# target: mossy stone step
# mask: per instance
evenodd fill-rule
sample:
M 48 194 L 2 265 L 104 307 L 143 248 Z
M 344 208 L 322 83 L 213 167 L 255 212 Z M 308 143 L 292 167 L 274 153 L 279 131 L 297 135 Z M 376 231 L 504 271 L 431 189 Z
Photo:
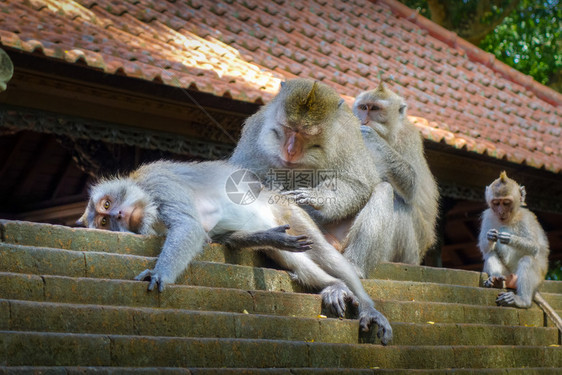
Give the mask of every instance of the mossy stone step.
M 494 368 L 531 367 L 541 363 L 544 367 L 562 367 L 561 348 L 539 346 L 385 346 L 366 344 L 344 344 L 312 343 L 277 340 L 158 337 L 137 336 L 0 331 L 0 362 L 8 366 L 107 366 L 140 367 L 201 367 L 258 368 L 287 367 L 360 368 L 405 368 L 422 369 L 445 368 Z
M 145 282 L 126 281 L 52 276 L 41 276 L 10 273 L 0 273 L 0 298 L 37 301 L 123 306 L 177 308 L 211 311 L 242 312 L 246 311 L 253 314 L 262 314 L 310 317 L 315 317 L 323 313 L 321 299 L 318 294 L 256 291 L 246 291 L 233 289 L 171 285 L 166 288 L 163 293 L 147 292 Z M 387 301 L 375 300 L 377 308 L 392 321 L 423 323 L 429 322 L 446 323 L 471 323 L 538 326 L 544 326 L 544 315 L 540 309 L 520 309 L 491 306 L 484 306 L 416 301 Z
M 22 375 L 31 373 L 38 374 L 61 375 L 121 375 L 152 374 L 156 373 L 167 375 L 284 375 L 380 375 L 386 374 L 399 375 L 423 375 L 427 374 L 444 375 L 468 375 L 472 374 L 485 375 L 558 375 L 562 372 L 562 368 L 538 368 L 534 367 L 499 369 L 486 369 L 482 368 L 462 369 L 382 369 L 378 368 L 366 369 L 311 368 L 237 368 L 233 369 L 223 368 L 186 368 L 152 367 L 139 368 L 135 367 L 71 367 L 54 366 L 50 367 L 42 366 L 24 366 L 4 367 L 0 366 L 0 374 Z
M 206 312 L 178 309 L 135 308 L 20 301 L 14 300 L 0 300 L 8 303 L 8 311 L 2 303 L 0 329 L 15 331 L 36 331 L 78 333 L 191 337 L 244 338 L 339 343 L 379 343 L 373 332 L 369 334 L 360 334 L 357 320 L 348 320 L 275 316 L 217 312 Z M 558 339 L 557 330 L 553 328 L 474 324 L 457 324 L 428 322 L 420 324 L 392 322 L 395 338 L 392 345 L 545 345 L 556 344 Z

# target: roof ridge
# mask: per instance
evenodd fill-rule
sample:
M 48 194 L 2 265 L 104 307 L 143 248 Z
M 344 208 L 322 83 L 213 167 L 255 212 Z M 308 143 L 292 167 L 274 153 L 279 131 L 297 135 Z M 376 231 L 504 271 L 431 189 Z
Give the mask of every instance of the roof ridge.
M 483 50 L 459 36 L 454 32 L 448 30 L 421 15 L 415 10 L 410 8 L 396 0 L 369 0 L 374 3 L 383 3 L 389 7 L 392 12 L 407 19 L 409 21 L 428 31 L 431 36 L 454 48 L 458 48 L 464 51 L 471 60 L 481 63 L 496 72 L 502 75 L 502 77 L 522 86 L 536 95 L 543 100 L 555 106 L 562 106 L 562 94 L 538 82 L 532 77 L 521 72 L 498 60 L 494 55 Z

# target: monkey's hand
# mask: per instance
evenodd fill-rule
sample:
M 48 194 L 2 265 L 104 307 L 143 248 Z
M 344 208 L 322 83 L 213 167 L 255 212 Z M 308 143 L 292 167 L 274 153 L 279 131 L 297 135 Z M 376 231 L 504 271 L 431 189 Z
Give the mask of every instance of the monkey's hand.
M 368 308 L 362 309 L 359 315 L 359 323 L 360 327 L 363 332 L 368 332 L 371 327 L 375 324 L 378 326 L 377 336 L 381 341 L 382 345 L 387 345 L 392 339 L 393 335 L 392 328 L 386 317 L 373 307 L 369 306 Z
M 351 291 L 343 282 L 339 282 L 326 287 L 321 292 L 322 299 L 324 304 L 328 309 L 331 313 L 339 317 L 343 317 L 346 310 L 346 303 L 350 303 L 355 306 L 358 306 L 359 302 L 355 295 Z
M 283 250 L 293 252 L 301 252 L 306 251 L 312 249 L 313 241 L 306 235 L 294 236 L 285 232 L 291 227 L 288 224 L 286 225 L 278 226 L 265 231 L 263 234 L 264 238 L 268 240 L 263 242 L 272 243 L 274 247 Z
M 510 233 L 506 232 L 499 232 L 498 237 L 499 241 L 503 244 L 508 244 L 511 242 L 511 238 L 512 236 Z
M 484 282 L 484 286 L 488 288 L 503 288 L 504 286 L 505 277 L 501 275 L 492 275 L 485 281 Z
M 499 233 L 497 229 L 490 229 L 487 233 L 487 239 L 490 241 L 495 242 L 499 239 L 498 238 Z
M 376 129 L 373 129 L 372 127 L 365 125 L 361 125 L 360 129 L 363 136 L 365 140 L 370 141 L 375 141 L 375 144 L 378 144 L 378 142 L 382 142 L 387 143 L 386 139 L 383 138 Z
M 158 286 L 158 292 L 162 292 L 166 283 L 163 278 L 159 273 L 154 270 L 147 269 L 135 277 L 135 280 L 140 281 L 150 281 L 148 288 L 149 291 L 152 291 L 157 284 Z
M 323 204 L 321 204 L 318 194 L 316 189 L 305 188 L 301 188 L 295 190 L 283 192 L 282 195 L 286 196 L 288 200 L 292 200 L 296 203 L 300 205 L 307 205 L 317 210 L 320 210 Z

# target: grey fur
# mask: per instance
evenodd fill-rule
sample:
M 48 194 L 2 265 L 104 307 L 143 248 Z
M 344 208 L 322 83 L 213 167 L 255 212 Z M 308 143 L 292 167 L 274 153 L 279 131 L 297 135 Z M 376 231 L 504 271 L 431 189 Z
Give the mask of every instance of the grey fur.
M 390 248 L 381 251 L 388 256 L 383 260 L 416 264 L 420 264 L 426 252 L 436 242 L 435 227 L 438 214 L 438 201 L 439 195 L 437 185 L 425 158 L 422 138 L 420 132 L 408 119 L 406 113 L 406 104 L 402 98 L 381 85 L 375 90 L 367 91 L 357 95 L 352 110 L 362 123 L 361 128 L 365 142 L 374 159 L 374 165 L 383 181 L 389 182 L 393 189 L 391 200 L 394 201 L 390 216 L 386 210 L 384 220 L 390 220 L 394 226 L 388 233 L 392 240 L 386 243 Z
M 243 205 L 237 204 L 229 199 L 226 189 L 227 180 L 238 168 L 226 162 L 179 163 L 162 161 L 143 166 L 128 177 L 107 181 L 93 188 L 92 202 L 88 205 L 89 209 L 95 205 L 94 197 L 116 191 L 104 191 L 104 186 L 127 184 L 136 195 L 153 203 L 157 208 L 158 215 L 152 225 L 156 227 L 160 221 L 167 229 L 166 239 L 154 269 L 144 271 L 135 278 L 139 280 L 150 279 L 149 290 L 157 286 L 161 292 L 165 285 L 173 282 L 203 248 L 206 241 L 231 235 L 234 242 L 243 234 L 249 239 L 246 245 L 257 245 L 279 264 L 292 272 L 300 283 L 308 287 L 320 289 L 336 286 L 341 289 L 345 287 L 358 302 L 361 328 L 367 329 L 374 324 L 378 325 L 378 331 L 382 344 L 387 344 L 392 338 L 392 329 L 386 318 L 374 308 L 374 303 L 365 291 L 351 264 L 333 247 L 329 244 L 311 218 L 298 205 L 274 204 L 271 200 L 273 193 L 263 189 L 253 203 Z M 273 235 L 274 242 L 289 251 L 283 251 L 272 247 L 268 238 Z M 340 303 L 329 300 L 324 296 L 328 303 Z M 89 216 L 88 208 L 84 216 Z
M 286 113 L 286 109 L 306 100 L 306 94 L 313 85 L 312 80 L 297 79 L 286 82 L 276 97 L 247 120 L 242 131 L 241 138 L 230 160 L 232 163 L 255 172 L 264 182 L 268 183 L 270 169 L 293 169 L 329 170 L 337 172 L 337 189 L 333 189 L 319 181 L 311 188 L 288 192 L 289 196 L 303 206 L 324 231 L 331 233 L 340 232 L 344 235 L 335 236 L 343 241 L 345 249 L 344 256 L 354 264 L 358 273 L 363 277 L 374 269 L 381 260 L 388 260 L 382 249 L 388 249 L 390 239 L 387 235 L 390 214 L 387 202 L 392 202 L 392 198 L 384 195 L 389 193 L 387 188 L 374 189 L 381 181 L 361 134 L 359 122 L 333 89 L 321 83 L 316 83 L 317 91 L 314 97 L 319 106 L 324 108 L 325 119 L 315 124 L 321 128 L 320 134 L 312 140 L 313 144 L 307 144 L 303 157 L 297 164 L 285 164 L 281 156 L 283 143 L 282 130 L 287 127 L 297 127 L 312 121 L 305 113 L 295 121 L 295 113 Z M 319 205 L 319 198 L 328 203 Z M 293 122 L 288 122 L 286 118 L 293 118 Z M 339 98 L 333 101 L 334 96 Z
M 486 196 L 487 202 L 490 207 L 483 212 L 478 245 L 484 260 L 484 270 L 489 276 L 485 283 L 485 287 L 493 287 L 495 279 L 504 280 L 506 276 L 513 274 L 517 275 L 516 294 L 510 291 L 500 294 L 496 302 L 498 305 L 530 308 L 535 294 L 545 277 L 548 267 L 549 246 L 547 237 L 534 214 L 526 208 L 520 206 L 520 193 L 517 185 L 510 194 L 513 202 L 513 213 L 507 222 L 500 221 L 491 207 L 491 202 L 495 197 L 491 185 L 486 188 Z

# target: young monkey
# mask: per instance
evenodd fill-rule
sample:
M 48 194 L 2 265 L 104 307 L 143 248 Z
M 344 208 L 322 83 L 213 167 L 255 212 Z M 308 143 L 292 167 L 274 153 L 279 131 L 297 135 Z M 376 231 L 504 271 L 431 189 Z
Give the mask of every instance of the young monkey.
M 132 232 L 142 234 L 155 234 L 165 227 L 166 239 L 154 269 L 141 272 L 135 280 L 151 280 L 147 289 L 152 290 L 156 285 L 161 292 L 167 283 L 173 283 L 209 240 L 223 238 L 235 245 L 247 244 L 262 250 L 280 265 L 295 274 L 299 282 L 308 287 L 322 289 L 323 301 L 331 311 L 343 317 L 347 300 L 358 306 L 360 325 L 364 332 L 374 325 L 378 325 L 377 335 L 385 346 L 392 338 L 392 329 L 386 318 L 374 308 L 374 303 L 364 289 L 351 264 L 333 247 L 325 240 L 320 230 L 304 210 L 293 204 L 271 204 L 272 192 L 263 189 L 255 175 L 225 162 L 218 161 L 195 163 L 183 163 L 160 161 L 142 166 L 127 177 L 104 180 L 92 187 L 90 200 L 83 216 L 79 219 L 78 224 L 93 228 Z
M 487 287 L 492 287 L 508 279 L 515 280 L 516 294 L 511 291 L 498 294 L 496 303 L 501 306 L 512 306 L 522 308 L 529 308 L 535 295 L 547 272 L 548 264 L 549 244 L 545 233 L 534 214 L 525 207 L 525 189 L 507 176 L 506 172 L 502 172 L 499 178 L 486 187 L 485 197 L 489 208 L 483 212 L 479 243 L 479 247 L 484 259 L 484 271 L 490 276 L 483 284 Z

